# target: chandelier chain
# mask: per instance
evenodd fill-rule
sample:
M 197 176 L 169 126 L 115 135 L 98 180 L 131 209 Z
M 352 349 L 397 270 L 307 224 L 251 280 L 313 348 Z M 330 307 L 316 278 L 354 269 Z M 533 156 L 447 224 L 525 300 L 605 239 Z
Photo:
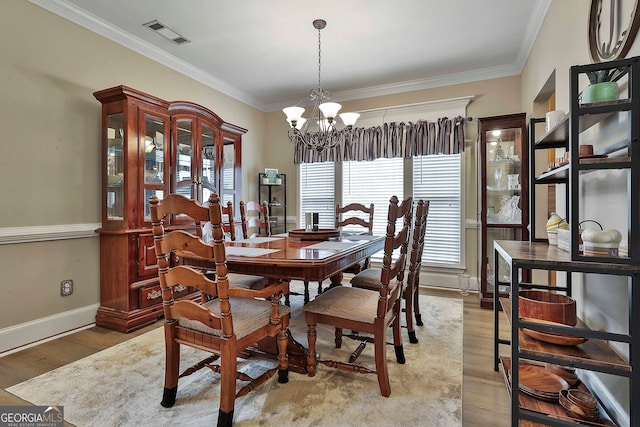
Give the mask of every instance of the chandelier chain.
M 319 27 L 318 32 L 318 92 L 321 92 L 321 41 L 321 30 Z

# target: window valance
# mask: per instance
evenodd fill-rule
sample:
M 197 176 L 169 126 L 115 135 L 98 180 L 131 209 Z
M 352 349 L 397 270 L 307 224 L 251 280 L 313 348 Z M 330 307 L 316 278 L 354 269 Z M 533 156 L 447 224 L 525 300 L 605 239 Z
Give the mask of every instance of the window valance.
M 457 154 L 464 151 L 464 125 L 466 118 L 459 116 L 450 119 L 446 117 L 440 118 L 436 122 L 421 120 L 415 123 L 393 122 L 367 128 L 355 128 L 351 138 L 345 138 L 344 142 L 319 152 L 309 148 L 300 143 L 295 146 L 294 153 L 294 163 L 300 163 L 358 161 L 370 161 L 379 158 L 393 158 L 397 157 L 410 158 L 414 156 L 441 154 Z

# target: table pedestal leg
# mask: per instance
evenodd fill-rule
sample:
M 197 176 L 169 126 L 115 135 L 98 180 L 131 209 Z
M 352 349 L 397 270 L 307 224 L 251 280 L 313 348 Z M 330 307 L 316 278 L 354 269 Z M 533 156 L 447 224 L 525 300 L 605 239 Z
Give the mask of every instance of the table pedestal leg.
M 330 283 L 331 281 L 330 287 L 341 286 L 343 278 L 343 274 L 344 273 L 340 272 L 335 275 L 331 277 L 330 278 Z
M 289 329 L 287 329 L 287 336 L 288 342 L 287 346 L 288 360 L 288 366 L 290 371 L 303 374 L 307 374 L 307 349 L 301 344 L 294 339 Z M 257 346 L 247 349 L 249 353 L 277 360 L 278 355 L 277 342 L 277 337 L 268 337 L 257 343 Z

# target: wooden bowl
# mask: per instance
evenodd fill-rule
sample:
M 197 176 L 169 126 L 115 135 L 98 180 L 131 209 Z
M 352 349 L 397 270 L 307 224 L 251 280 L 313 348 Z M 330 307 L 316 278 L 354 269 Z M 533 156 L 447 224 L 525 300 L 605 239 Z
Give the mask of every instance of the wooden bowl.
M 569 389 L 567 393 L 567 398 L 574 403 L 582 408 L 586 410 L 597 410 L 597 401 L 591 393 L 577 389 Z
M 521 290 L 519 293 L 519 316 L 524 317 L 540 319 L 572 326 L 575 326 L 577 322 L 576 308 L 576 304 L 573 298 L 561 294 L 538 290 Z
M 573 417 L 590 421 L 596 421 L 600 418 L 598 409 L 587 409 L 580 406 L 569 400 L 568 395 L 568 390 L 561 390 L 559 396 L 559 402 L 562 407 L 566 410 L 569 415 Z

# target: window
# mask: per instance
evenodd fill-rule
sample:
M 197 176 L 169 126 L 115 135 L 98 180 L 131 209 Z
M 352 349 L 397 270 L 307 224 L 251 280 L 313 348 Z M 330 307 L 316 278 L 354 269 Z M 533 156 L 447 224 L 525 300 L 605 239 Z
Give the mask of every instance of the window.
M 463 181 L 462 155 L 435 155 L 415 157 L 410 160 L 399 158 L 389 159 L 383 158 L 368 162 L 345 162 L 334 168 L 334 164 L 320 163 L 300 164 L 300 222 L 304 223 L 304 212 L 321 211 L 320 224 L 324 227 L 334 227 L 334 204 L 344 205 L 351 202 L 371 201 L 375 206 L 374 233 L 384 235 L 386 231 L 386 219 L 388 203 L 391 196 L 395 195 L 401 200 L 409 194 L 413 195 L 414 200 L 423 199 L 430 201 L 423 255 L 423 266 L 457 269 L 465 267 L 463 221 Z M 435 121 L 441 117 L 465 116 L 467 106 L 473 96 L 456 98 L 361 111 L 358 127 L 366 127 L 393 122 L 415 122 L 419 120 Z M 334 196 L 334 179 L 337 179 L 337 195 Z M 325 194 L 311 195 L 320 191 Z M 323 204 L 322 199 L 331 200 Z M 309 182 L 318 179 L 316 183 Z
M 443 155 L 421 156 L 413 158 L 413 196 L 415 201 L 421 199 L 430 201 L 423 255 L 423 262 L 433 265 L 456 267 L 461 265 L 461 243 L 462 239 L 461 220 L 461 154 L 456 155 Z
M 374 234 L 384 235 L 386 231 L 386 218 L 389 199 L 395 194 L 401 202 L 412 185 L 414 201 L 420 199 L 429 200 L 430 204 L 423 256 L 423 263 L 433 266 L 455 268 L 462 267 L 462 229 L 461 225 L 462 189 L 461 155 L 438 155 L 414 157 L 410 164 L 401 158 L 386 159 L 382 158 L 368 162 L 346 162 L 342 164 L 341 184 L 342 200 L 337 200 L 334 194 L 335 172 L 335 165 L 329 162 L 321 163 L 300 164 L 300 215 L 302 227 L 305 212 L 320 212 L 320 227 L 334 227 L 334 208 L 336 203 L 343 205 L 354 202 L 374 203 L 376 208 L 374 214 Z M 411 183 L 404 182 L 404 169 L 406 165 L 412 165 Z M 381 261 L 382 252 L 371 258 L 375 261 Z
M 335 165 L 331 162 L 325 162 L 323 163 L 304 163 L 300 164 L 299 173 L 299 213 L 298 217 L 301 226 L 304 226 L 305 213 L 319 212 L 319 227 L 333 228 L 335 223 L 334 221 L 335 211 Z
M 404 198 L 403 167 L 404 160 L 400 158 L 380 158 L 373 161 L 354 161 L 342 163 L 342 197 L 341 206 L 356 202 L 367 205 L 374 203 L 373 235 L 385 235 L 386 229 L 389 200 L 395 194 L 401 203 Z M 382 262 L 383 250 L 371 257 L 374 262 Z

